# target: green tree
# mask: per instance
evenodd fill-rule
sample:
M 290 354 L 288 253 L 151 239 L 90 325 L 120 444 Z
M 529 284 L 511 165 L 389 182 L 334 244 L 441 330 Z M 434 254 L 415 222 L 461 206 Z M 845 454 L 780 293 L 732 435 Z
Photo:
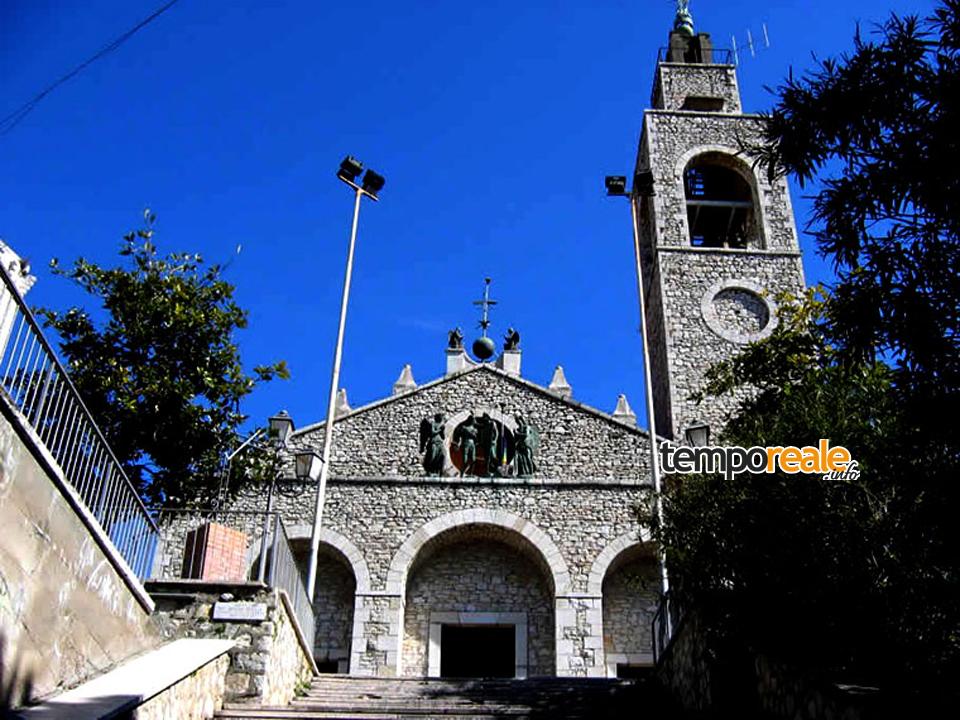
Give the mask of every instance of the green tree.
M 69 268 L 61 268 L 56 259 L 50 262 L 54 272 L 77 283 L 85 291 L 102 302 L 106 320 L 98 323 L 88 311 L 75 307 L 63 312 L 41 308 L 46 325 L 57 330 L 71 377 L 127 473 L 148 503 L 170 506 L 208 502 L 215 496 L 218 470 L 223 453 L 235 445 L 238 427 L 247 419 L 240 411 L 240 402 L 258 383 L 290 376 L 284 361 L 254 368 L 253 376 L 244 373 L 233 332 L 247 326 L 247 313 L 233 301 L 234 287 L 222 279 L 221 265 L 206 265 L 198 254 L 173 253 L 161 258 L 154 243 L 154 215 L 147 209 L 144 228 L 126 234 L 119 254 L 126 260 L 121 267 L 103 267 L 80 258 Z
M 816 70 L 800 78 L 791 77 L 776 91 L 778 103 L 769 115 L 764 146 L 752 151 L 770 175 L 790 173 L 803 185 L 819 181 L 810 228 L 821 253 L 833 261 L 838 277 L 828 315 L 833 336 L 849 355 L 859 358 L 888 357 L 896 366 L 896 385 L 903 390 L 903 400 L 924 409 L 922 415 L 956 411 L 960 390 L 960 216 L 955 205 L 960 194 L 960 145 L 957 141 L 960 110 L 960 0 L 944 0 L 930 18 L 892 16 L 868 42 L 858 32 L 852 53 L 819 63 Z M 956 423 L 949 424 L 948 435 L 939 433 L 941 423 L 927 423 L 926 434 L 956 443 Z
M 829 298 L 814 290 L 800 302 L 780 298 L 781 320 L 774 333 L 728 362 L 712 367 L 708 392 L 717 395 L 745 385 L 755 390 L 726 428 L 721 441 L 733 445 L 816 445 L 820 437 L 848 447 L 859 464 L 860 478 L 842 482 L 801 475 L 741 475 L 732 481 L 720 476 L 688 476 L 672 480 L 664 497 L 665 524 L 654 532 L 666 547 L 679 602 L 699 609 L 712 640 L 719 648 L 734 641 L 797 665 L 838 674 L 845 680 L 916 687 L 944 681 L 960 668 L 960 591 L 957 556 L 952 554 L 947 508 L 940 506 L 939 521 L 931 525 L 932 509 L 948 499 L 926 482 L 928 457 L 923 446 L 915 446 L 911 419 L 894 390 L 895 372 L 882 361 L 852 362 L 829 337 Z

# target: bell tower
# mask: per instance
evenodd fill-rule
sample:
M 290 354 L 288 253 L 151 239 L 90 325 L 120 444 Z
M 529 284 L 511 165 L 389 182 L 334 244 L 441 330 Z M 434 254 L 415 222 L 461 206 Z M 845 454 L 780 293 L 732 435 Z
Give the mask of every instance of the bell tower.
M 741 149 L 760 140 L 764 121 L 760 116 L 743 113 L 734 65 L 728 51 L 715 50 L 707 33 L 696 33 L 687 2 L 681 0 L 667 48 L 660 50 L 654 81 L 651 109 L 645 111 L 635 170 L 636 205 L 647 308 L 647 326 L 658 434 L 682 439 L 684 429 L 697 421 L 707 421 L 716 436 L 740 398 L 707 398 L 699 405 L 691 396 L 702 388 L 708 367 L 737 353 L 745 344 L 771 334 L 777 323 L 776 295 L 783 291 L 798 292 L 805 284 L 787 180 L 769 180 L 766 173 L 753 168 Z

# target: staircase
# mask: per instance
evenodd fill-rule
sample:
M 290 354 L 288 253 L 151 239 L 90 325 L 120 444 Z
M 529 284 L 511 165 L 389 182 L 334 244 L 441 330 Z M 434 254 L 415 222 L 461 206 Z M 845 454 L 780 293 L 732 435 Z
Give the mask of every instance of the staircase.
M 493 718 L 509 718 L 515 720 L 602 720 L 656 715 L 665 720 L 682 717 L 650 680 L 587 679 L 583 678 L 542 678 L 523 680 L 486 679 L 377 679 L 327 675 L 315 679 L 308 692 L 285 707 L 265 707 L 241 704 L 228 704 L 215 717 L 224 720 L 334 720 L 489 720 Z

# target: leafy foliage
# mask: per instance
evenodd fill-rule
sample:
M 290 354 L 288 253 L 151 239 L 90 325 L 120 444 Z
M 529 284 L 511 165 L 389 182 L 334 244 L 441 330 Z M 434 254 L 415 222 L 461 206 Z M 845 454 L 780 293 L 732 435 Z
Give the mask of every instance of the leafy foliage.
M 247 418 L 239 410 L 240 401 L 260 382 L 290 377 L 284 361 L 254 368 L 253 377 L 244 372 L 232 333 L 247 326 L 247 314 L 233 300 L 234 287 L 221 278 L 221 265 L 205 265 L 200 255 L 177 252 L 161 258 L 153 241 L 155 217 L 149 210 L 144 213 L 145 227 L 126 235 L 119 254 L 126 260 L 125 266 L 108 268 L 78 258 L 71 268 L 61 268 L 55 258 L 51 263 L 54 272 L 70 279 L 103 303 L 107 321 L 98 325 L 88 311 L 75 307 L 63 312 L 41 308 L 46 324 L 60 333 L 61 347 L 73 380 L 116 455 L 148 502 L 173 506 L 207 502 L 213 497 L 222 453 L 234 446 L 237 428 Z
M 777 91 L 779 102 L 769 117 L 764 146 L 753 151 L 770 174 L 791 173 L 803 184 L 821 177 L 810 228 L 822 254 L 833 259 L 839 278 L 829 315 L 831 329 L 847 355 L 866 359 L 883 355 L 896 360 L 899 383 L 915 402 L 927 409 L 950 410 L 956 408 L 960 383 L 960 304 L 960 213 L 956 212 L 960 188 L 960 142 L 960 0 L 945 0 L 929 19 L 894 16 L 878 30 L 876 41 L 866 41 L 858 32 L 852 54 L 821 62 L 817 70 L 799 79 L 792 76 Z
M 891 17 L 870 42 L 857 34 L 853 51 L 801 78 L 790 77 L 777 91 L 778 103 L 769 118 L 765 145 L 752 151 L 770 174 L 791 173 L 803 183 L 818 183 L 810 229 L 822 254 L 832 259 L 839 278 L 830 292 L 816 288 L 794 303 L 781 298 L 780 324 L 772 335 L 711 370 L 708 395 L 745 387 L 753 390 L 726 427 L 722 441 L 740 445 L 808 445 L 824 437 L 847 447 L 861 466 L 858 481 L 830 482 L 813 476 L 741 475 L 736 481 L 698 476 L 673 479 L 663 498 L 665 522 L 655 533 L 666 548 L 677 594 L 704 614 L 717 648 L 734 639 L 786 661 L 839 673 L 842 678 L 914 689 L 947 688 L 960 671 L 960 546 L 954 513 L 960 499 L 956 479 L 960 475 L 958 314 L 960 310 L 960 218 L 955 205 L 960 193 L 960 1 L 944 0 L 929 19 Z
M 719 476 L 687 476 L 673 481 L 664 496 L 665 524 L 655 532 L 666 548 L 680 601 L 702 609 L 718 646 L 734 638 L 780 658 L 821 670 L 834 670 L 847 681 L 926 684 L 950 677 L 960 666 L 958 565 L 944 501 L 950 499 L 928 482 L 930 458 L 918 444 L 893 386 L 894 372 L 882 362 L 850 363 L 828 339 L 826 316 L 831 299 L 815 288 L 804 300 L 791 304 L 781 297 L 781 323 L 770 337 L 747 348 L 740 356 L 712 368 L 709 391 L 719 393 L 748 384 L 756 391 L 726 428 L 722 441 L 732 445 L 815 445 L 821 437 L 846 446 L 861 466 L 859 480 L 839 482 L 803 475 L 742 475 L 732 481 Z

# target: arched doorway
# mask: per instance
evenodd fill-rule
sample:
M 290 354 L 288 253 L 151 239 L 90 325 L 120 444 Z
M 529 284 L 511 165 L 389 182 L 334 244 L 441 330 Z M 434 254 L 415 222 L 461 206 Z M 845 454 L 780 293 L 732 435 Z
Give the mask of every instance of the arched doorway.
M 555 671 L 555 569 L 548 564 L 541 550 L 518 530 L 495 524 L 471 521 L 439 531 L 418 547 L 405 572 L 401 667 L 403 676 L 478 677 L 520 677 L 553 675 Z
M 631 677 L 653 664 L 652 622 L 660 596 L 659 563 L 654 546 L 649 543 L 635 543 L 620 551 L 612 560 L 607 568 L 602 580 L 602 604 L 603 638 L 606 671 L 607 677 Z
M 354 612 L 357 589 L 366 590 L 369 585 L 369 573 L 357 549 L 344 538 L 333 531 L 323 529 L 318 550 L 317 567 L 317 578 L 313 602 L 315 622 L 314 658 L 320 672 L 347 674 L 350 670 L 352 637 L 354 629 Z M 294 527 L 292 534 L 300 536 L 290 538 L 291 549 L 305 585 L 310 559 L 310 540 L 308 534 L 298 533 Z

